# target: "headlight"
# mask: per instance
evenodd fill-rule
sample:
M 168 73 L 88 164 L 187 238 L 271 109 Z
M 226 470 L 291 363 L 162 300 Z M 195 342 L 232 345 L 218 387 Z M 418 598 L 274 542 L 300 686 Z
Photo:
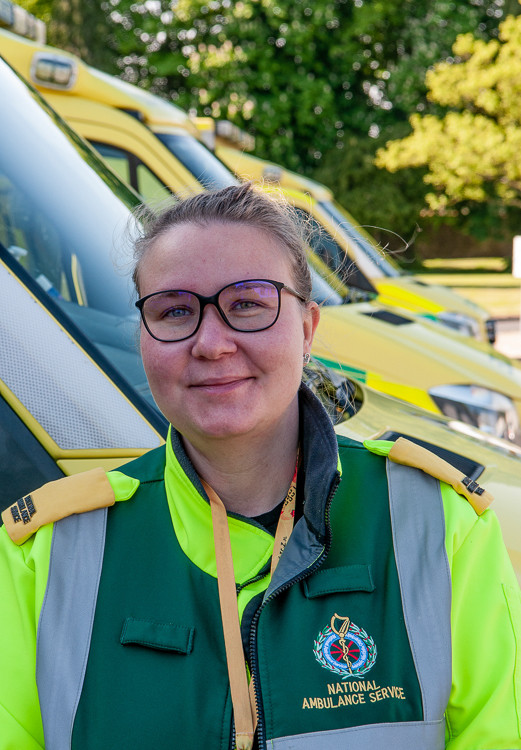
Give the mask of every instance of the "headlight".
M 452 312 L 444 311 L 436 315 L 437 320 L 444 325 L 465 335 L 473 337 L 478 339 L 482 339 L 480 328 L 477 320 L 465 314 L 457 312 Z
M 470 425 L 464 423 L 458 420 L 452 420 L 447 423 L 451 430 L 453 430 L 461 434 L 466 435 L 483 444 L 503 453 L 505 455 L 512 457 L 521 462 L 521 447 L 510 441 L 505 440 L 494 435 L 491 435 Z
M 433 388 L 429 394 L 444 415 L 448 417 L 476 427 L 488 433 L 521 445 L 521 434 L 519 418 L 513 400 L 502 394 L 479 386 L 467 385 L 449 385 Z

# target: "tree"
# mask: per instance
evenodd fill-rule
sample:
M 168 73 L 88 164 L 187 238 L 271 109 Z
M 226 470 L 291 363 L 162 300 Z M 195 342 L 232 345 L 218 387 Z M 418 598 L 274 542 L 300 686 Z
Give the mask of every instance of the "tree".
M 172 95 L 178 103 L 199 113 L 230 119 L 240 126 L 248 129 L 257 137 L 257 153 L 296 168 L 311 168 L 319 160 L 324 150 L 334 145 L 343 126 L 339 118 L 339 101 L 348 102 L 354 97 L 351 91 L 360 75 L 361 65 L 350 64 L 361 55 L 358 29 L 353 24 L 353 4 L 348 0 L 316 0 L 312 4 L 304 1 L 245 0 L 233 3 L 228 0 L 180 0 L 175 7 L 175 15 L 169 14 L 166 3 L 160 2 L 146 14 L 136 17 L 141 11 L 134 6 L 124 11 L 120 2 L 115 18 L 123 27 L 125 23 L 133 29 L 133 35 L 118 36 L 124 62 L 123 75 L 154 90 Z M 382 16 L 381 3 L 376 3 L 375 14 Z M 157 31 L 157 18 L 162 22 L 162 31 Z
M 414 248 L 408 248 L 408 243 L 414 239 L 419 229 L 418 221 L 424 202 L 420 176 L 417 170 L 403 170 L 397 175 L 374 168 L 375 151 L 384 141 L 383 133 L 376 138 L 352 134 L 345 137 L 343 149 L 327 153 L 314 176 L 320 181 L 334 188 L 335 199 L 349 211 L 359 224 L 366 227 L 368 232 L 389 252 L 395 254 L 397 260 L 406 262 L 409 266 L 414 259 Z M 388 138 L 404 134 L 407 127 L 406 121 L 383 131 Z
M 371 139 L 347 126 L 343 142 L 326 154 L 316 170 L 316 177 L 333 189 L 339 201 L 353 213 L 361 223 L 393 230 L 408 239 L 416 233 L 418 225 L 429 234 L 436 232 L 441 222 L 481 239 L 507 229 L 508 210 L 473 211 L 465 205 L 463 213 L 445 211 L 441 217 L 430 210 L 426 210 L 425 197 L 429 187 L 422 181 L 427 169 L 426 163 L 415 166 L 406 164 L 399 171 L 383 172 L 374 165 L 374 156 L 386 141 L 404 136 L 410 132 L 408 117 L 414 111 L 418 120 L 423 113 L 439 115 L 444 112 L 439 103 L 427 98 L 426 73 L 438 60 L 452 59 L 452 47 L 457 35 L 474 29 L 488 41 L 499 33 L 498 24 L 502 14 L 501 6 L 491 3 L 476 4 L 436 1 L 427 3 L 419 2 L 404 8 L 405 14 L 388 32 L 396 47 L 389 46 L 387 71 L 381 93 L 383 106 L 371 108 Z M 515 0 L 507 7 L 519 14 L 520 8 Z M 385 235 L 380 234 L 381 241 L 385 242 Z
M 82 0 L 15 0 L 18 4 L 46 23 L 48 44 L 76 54 L 89 64 L 94 65 L 110 73 L 118 72 L 117 59 L 118 55 L 114 46 L 114 38 L 111 34 L 112 22 L 107 18 L 106 7 L 100 0 L 90 0 L 86 3 Z
M 375 134 L 398 121 L 405 121 L 420 100 L 424 100 L 424 73 L 427 67 L 450 53 L 452 43 L 459 32 L 477 28 L 487 37 L 495 32 L 504 0 L 338 0 L 243 0 L 178 0 L 172 10 L 167 0 L 147 0 L 140 5 L 128 0 L 110 0 L 110 18 L 114 24 L 122 74 L 126 79 L 174 99 L 185 108 L 204 114 L 230 119 L 256 136 L 258 154 L 311 174 L 325 153 L 342 145 L 344 136 Z
M 486 38 L 495 32 L 505 0 L 316 0 L 180 0 L 172 4 L 171 0 L 97 0 L 87 3 L 76 0 L 21 0 L 35 12 L 41 8 L 50 20 L 49 41 L 78 53 L 91 64 L 113 73 L 116 56 L 121 77 L 169 98 L 193 112 L 230 119 L 257 137 L 257 154 L 312 174 L 325 153 L 342 146 L 344 137 L 374 135 L 406 118 L 424 99 L 424 70 L 448 54 L 457 33 L 477 28 Z
M 428 72 L 426 79 L 430 100 L 449 110 L 443 116 L 414 114 L 410 120 L 413 133 L 402 139 L 390 142 L 377 153 L 377 165 L 393 172 L 404 168 L 417 167 L 428 168 L 423 180 L 431 188 L 426 197 L 429 207 L 440 215 L 454 209 L 467 216 L 477 203 L 487 204 L 489 211 L 501 217 L 521 207 L 521 163 L 519 157 L 521 142 L 521 17 L 510 16 L 499 26 L 499 38 L 486 42 L 468 34 L 458 37 L 453 47 L 454 59 L 440 63 Z
M 428 67 L 452 54 L 452 46 L 457 34 L 473 30 L 487 41 L 494 37 L 505 8 L 520 10 L 515 0 L 316 0 L 177 0 L 174 5 L 170 0 L 98 0 L 83 4 L 78 0 L 24 0 L 29 3 L 58 9 L 51 15 L 59 21 L 61 13 L 68 11 L 69 42 L 62 45 L 76 52 L 92 35 L 80 14 L 105 12 L 108 29 L 96 31 L 86 60 L 111 73 L 116 59 L 121 77 L 173 101 L 191 113 L 229 119 L 256 137 L 256 154 L 325 181 L 346 204 L 360 206 L 363 222 L 392 228 L 406 237 L 414 231 L 426 188 L 417 170 L 390 177 L 374 166 L 374 153 L 384 140 L 402 133 L 411 112 L 440 115 L 440 105 L 426 99 L 425 73 Z

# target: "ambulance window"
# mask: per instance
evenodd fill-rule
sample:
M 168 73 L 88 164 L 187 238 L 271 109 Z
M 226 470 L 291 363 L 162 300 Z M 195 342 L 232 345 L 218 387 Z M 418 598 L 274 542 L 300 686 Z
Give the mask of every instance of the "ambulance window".
M 401 273 L 396 263 L 392 258 L 390 252 L 379 246 L 371 236 L 364 236 L 352 222 L 350 217 L 344 214 L 342 209 L 338 204 L 328 201 L 324 201 L 319 204 L 340 226 L 349 239 L 356 259 L 359 264 L 371 278 L 379 278 L 383 276 L 396 277 Z
M 15 262 L 0 247 L 0 352 L 0 379 L 7 390 L 34 420 L 42 434 L 46 433 L 61 450 L 81 451 L 85 450 L 140 449 L 152 448 L 159 444 L 158 436 L 128 399 L 105 374 L 105 370 L 90 356 L 93 349 L 90 340 L 127 377 L 127 384 L 120 383 L 129 392 L 128 383 L 138 392 L 147 383 L 135 342 L 125 341 L 124 321 L 116 316 L 56 298 L 55 302 L 26 274 L 14 275 Z M 82 326 L 82 330 L 91 335 L 86 343 L 81 331 L 76 332 L 82 346 L 78 346 L 66 328 L 75 317 Z M 127 333 L 130 338 L 137 327 L 129 319 Z
M 151 203 L 158 202 L 170 196 L 170 191 L 166 187 L 144 163 L 139 162 L 136 167 L 137 191 L 147 203 Z
M 156 133 L 157 137 L 168 149 L 196 178 L 206 189 L 220 189 L 232 185 L 239 184 L 237 179 L 227 167 L 211 152 L 200 142 L 190 135 L 163 133 Z
M 311 247 L 330 269 L 338 273 L 343 283 L 351 287 L 373 293 L 375 289 L 371 282 L 361 271 L 356 262 L 351 259 L 326 229 L 313 217 L 306 211 L 302 209 L 296 209 L 308 230 L 308 240 Z
M 70 301 L 74 292 L 74 283 L 70 266 L 66 268 L 63 262 L 61 239 L 56 227 L 34 204 L 29 202 L 25 191 L 0 171 L 0 243 L 8 249 L 10 253 L 47 293 Z
M 310 267 L 310 271 L 312 283 L 312 299 L 320 305 L 338 305 L 342 304 L 342 297 L 328 283 L 325 279 L 321 277 L 313 267 Z
M 131 184 L 131 171 L 129 157 L 131 155 L 127 152 L 105 144 L 94 142 L 92 144 L 97 150 L 107 163 L 118 175 L 122 180 L 128 184 Z
M 62 477 L 63 475 L 54 461 L 18 416 L 2 398 L 0 398 L 0 511 L 27 493 L 45 483 Z
M 311 247 L 326 264 L 330 268 L 334 270 L 341 270 L 345 264 L 347 256 L 339 245 L 321 224 L 306 211 L 297 208 L 297 212 L 305 223 L 309 235 L 308 240 Z
M 96 142 L 91 142 L 104 159 L 122 180 L 133 187 L 147 203 L 158 202 L 170 196 L 171 192 L 149 167 L 135 155 L 125 150 L 109 145 Z
M 130 431 L 146 429 L 146 423 L 131 404 L 154 425 L 159 417 L 147 385 L 138 345 L 139 315 L 133 304 L 136 295 L 128 271 L 131 250 L 126 232 L 131 230 L 129 210 L 140 202 L 136 193 L 128 189 L 105 164 L 99 155 L 72 131 L 0 60 L 2 94 L 11 106 L 2 110 L 2 136 L 0 140 L 0 258 L 2 315 L 0 319 L 0 379 L 7 383 L 7 371 L 9 366 L 10 389 L 23 404 L 21 386 L 41 389 L 34 394 L 35 406 L 48 408 L 44 416 L 50 423 L 44 428 L 61 447 L 71 450 L 69 434 L 65 443 L 55 430 L 66 422 L 55 413 L 56 398 L 70 374 L 55 350 L 47 330 L 36 335 L 34 321 L 26 320 L 27 333 L 16 318 L 9 333 L 6 328 L 4 306 L 13 315 L 6 297 L 7 279 L 18 278 L 40 303 L 19 310 L 43 312 L 46 307 L 90 356 L 77 362 L 81 378 L 76 375 L 63 411 L 67 417 L 75 415 L 74 424 L 98 410 L 102 418 L 111 412 L 106 403 L 101 414 L 96 404 L 102 390 L 115 399 L 134 421 L 133 428 L 125 417 L 123 431 L 114 440 L 112 422 L 108 426 L 108 434 L 86 437 L 83 448 L 93 448 L 101 442 L 119 449 L 125 445 L 134 449 L 143 439 Z M 69 337 L 60 341 L 64 354 L 74 347 Z M 79 396 L 83 376 L 95 378 Z M 13 356 L 9 359 L 3 335 L 13 344 Z M 120 387 L 120 396 L 105 376 L 104 371 Z M 42 395 L 51 383 L 56 392 Z M 24 363 L 26 377 L 22 381 L 20 368 Z M 72 441 L 77 441 L 74 427 L 71 431 Z M 51 366 L 53 362 L 59 363 L 55 373 Z M 86 406 L 92 395 L 95 404 Z

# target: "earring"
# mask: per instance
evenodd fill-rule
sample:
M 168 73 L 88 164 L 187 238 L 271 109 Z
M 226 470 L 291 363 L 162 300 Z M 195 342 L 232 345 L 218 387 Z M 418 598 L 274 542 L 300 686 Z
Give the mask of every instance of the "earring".
M 303 362 L 304 366 L 308 365 L 310 361 L 310 355 L 309 353 L 305 353 L 303 356 Z

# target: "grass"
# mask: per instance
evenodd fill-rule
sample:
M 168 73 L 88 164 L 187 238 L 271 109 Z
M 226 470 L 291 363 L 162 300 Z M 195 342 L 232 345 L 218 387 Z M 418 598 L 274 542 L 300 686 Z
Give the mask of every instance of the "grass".
M 417 274 L 419 278 L 427 283 L 444 285 L 449 287 L 461 295 L 485 308 L 493 318 L 519 317 L 521 306 L 521 279 L 514 278 L 511 273 L 506 273 L 507 261 L 502 258 L 463 258 L 461 259 L 433 259 L 424 261 L 425 273 Z
M 509 264 L 507 258 L 495 257 L 486 257 L 482 258 L 427 259 L 422 262 L 423 267 L 429 271 L 438 271 L 444 273 L 448 272 L 469 271 L 498 272 L 505 272 Z

